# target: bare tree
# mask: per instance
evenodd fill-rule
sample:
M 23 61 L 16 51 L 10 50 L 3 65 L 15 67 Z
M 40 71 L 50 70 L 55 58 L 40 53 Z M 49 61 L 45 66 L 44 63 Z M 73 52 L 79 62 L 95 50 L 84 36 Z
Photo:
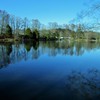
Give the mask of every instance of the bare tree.
M 29 21 L 26 16 L 23 20 L 23 31 L 25 35 L 25 31 L 29 26 Z
M 11 15 L 10 14 L 10 19 L 9 23 L 12 29 L 12 33 L 15 34 L 16 23 L 16 19 L 15 16 Z
M 17 17 L 16 20 L 16 36 L 18 36 L 20 32 L 23 27 L 23 23 L 21 18 Z
M 49 25 L 49 29 L 57 29 L 58 27 L 58 23 L 56 22 L 49 22 L 48 25 Z
M 100 0 L 92 0 L 94 1 L 91 0 L 90 1 L 87 5 L 87 7 L 86 7 L 78 14 L 76 19 L 77 21 L 77 23 L 79 23 L 83 24 L 87 26 L 86 28 L 89 30 L 97 30 L 95 31 L 99 30 L 100 24 L 100 18 L 99 20 L 100 16 Z
M 36 30 L 35 29 L 39 30 L 40 29 L 40 25 L 41 25 L 38 19 L 32 19 L 32 30 Z
M 5 11 L 0 10 L 0 33 L 2 33 L 0 34 L 5 33 L 5 29 L 7 24 L 9 24 L 9 14 Z

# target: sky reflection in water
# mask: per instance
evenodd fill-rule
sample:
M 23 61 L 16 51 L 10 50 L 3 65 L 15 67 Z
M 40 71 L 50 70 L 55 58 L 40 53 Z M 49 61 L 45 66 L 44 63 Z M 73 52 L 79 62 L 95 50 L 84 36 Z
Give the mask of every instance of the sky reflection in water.
M 21 99 L 28 100 L 68 100 L 100 100 L 100 63 L 99 59 L 100 57 L 100 44 L 98 43 L 90 43 L 74 42 L 70 42 L 62 41 L 60 42 L 39 42 L 35 43 L 29 42 L 31 43 L 11 44 L 12 43 L 5 44 L 1 44 L 0 47 L 0 96 L 0 100 L 5 100 L 5 98 L 8 98 L 8 100 L 23 100 Z

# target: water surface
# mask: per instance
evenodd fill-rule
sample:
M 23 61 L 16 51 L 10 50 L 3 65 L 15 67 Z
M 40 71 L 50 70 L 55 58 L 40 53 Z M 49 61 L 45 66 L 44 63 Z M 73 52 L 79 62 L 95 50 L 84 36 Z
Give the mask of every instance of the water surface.
M 38 42 L 18 43 L 14 43 L 0 44 L 0 100 L 12 100 L 100 100 L 100 43 L 80 42 L 55 41 L 57 42 L 52 41 L 54 42 Z

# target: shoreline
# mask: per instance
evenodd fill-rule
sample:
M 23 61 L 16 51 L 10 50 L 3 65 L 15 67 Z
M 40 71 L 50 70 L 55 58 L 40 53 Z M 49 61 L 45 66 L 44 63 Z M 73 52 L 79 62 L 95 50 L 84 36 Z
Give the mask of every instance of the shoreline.
M 63 40 L 57 39 L 46 39 L 48 40 L 42 39 L 37 40 L 29 39 L 20 39 L 10 38 L 6 38 L 4 39 L 0 39 L 0 43 L 5 43 L 9 42 L 7 43 L 12 42 L 23 42 L 32 41 L 36 42 L 41 41 L 46 41 L 44 42 L 49 41 L 74 41 L 78 42 L 82 41 L 87 42 L 100 42 L 100 40 L 96 40 L 82 39 L 61 39 Z

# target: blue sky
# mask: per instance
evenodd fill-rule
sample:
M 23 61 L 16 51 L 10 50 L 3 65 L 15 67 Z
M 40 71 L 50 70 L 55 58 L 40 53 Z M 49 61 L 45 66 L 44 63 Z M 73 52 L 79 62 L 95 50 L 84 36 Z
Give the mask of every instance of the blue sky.
M 1 10 L 5 10 L 9 13 L 16 16 L 23 17 L 21 18 L 27 17 L 29 19 L 39 19 L 40 22 L 46 24 L 49 22 L 58 22 L 60 24 L 68 23 L 70 20 L 74 19 L 81 10 L 84 9 L 84 3 L 85 3 L 89 0 L 1 0 L 0 3 L 0 8 Z

